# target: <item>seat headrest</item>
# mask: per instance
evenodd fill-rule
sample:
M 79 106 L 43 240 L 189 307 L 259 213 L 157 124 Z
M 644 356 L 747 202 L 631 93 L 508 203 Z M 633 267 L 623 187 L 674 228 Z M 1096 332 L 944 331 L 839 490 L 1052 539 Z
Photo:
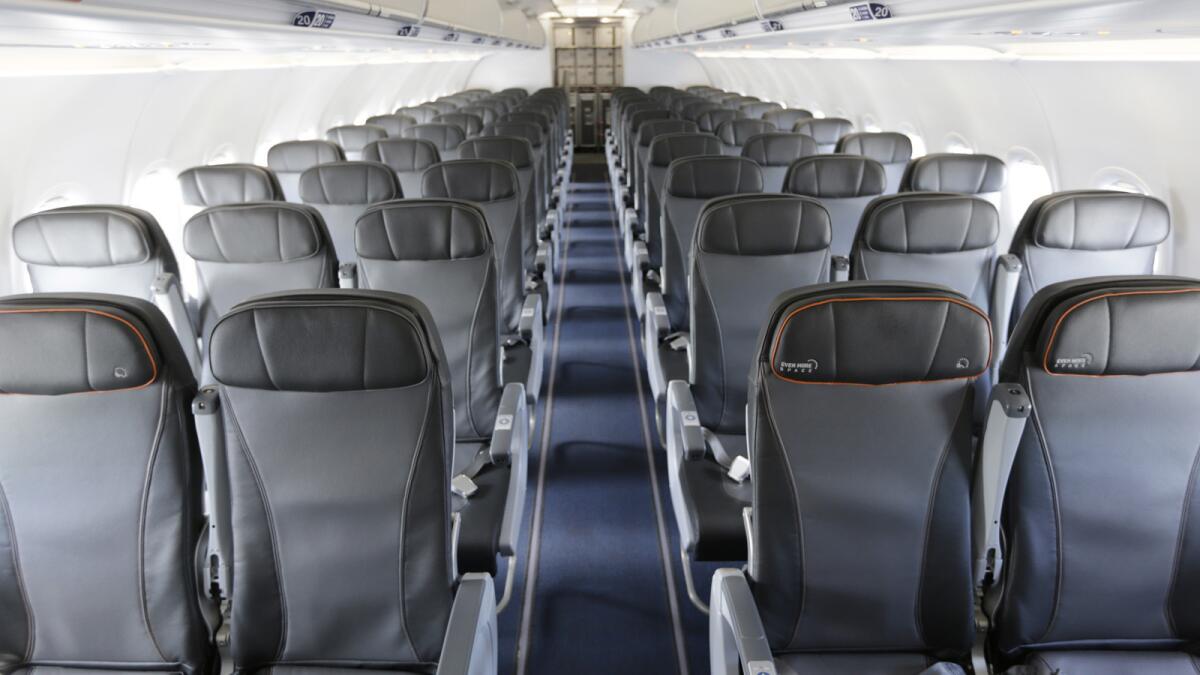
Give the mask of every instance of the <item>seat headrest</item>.
M 178 175 L 184 204 L 198 206 L 210 206 L 257 201 L 275 201 L 283 199 L 282 190 L 271 169 L 248 164 L 224 164 L 192 167 Z
M 532 147 L 528 140 L 514 136 L 490 136 L 466 140 L 459 148 L 460 156 L 464 159 L 491 159 L 508 162 L 519 169 L 533 167 Z
M 1045 248 L 1100 251 L 1105 250 L 1120 250 L 1159 245 L 1169 236 L 1171 227 L 1169 210 L 1165 203 L 1151 196 L 1111 191 L 1074 191 L 1053 194 L 1035 201 L 1029 208 L 1017 232 L 1016 239 Z
M 792 128 L 793 132 L 802 133 L 812 136 L 818 143 L 823 145 L 834 144 L 841 138 L 853 130 L 853 123 L 846 119 L 833 117 L 827 118 L 813 118 L 797 121 Z
M 821 198 L 856 198 L 883 194 L 887 186 L 886 169 L 878 162 L 868 158 L 849 155 L 818 155 L 800 159 L 791 166 L 785 180 L 785 192 Z
M 1019 378 L 1022 367 L 1039 369 L 1054 375 L 1099 377 L 1112 376 L 1137 376 L 1200 371 L 1200 348 L 1195 337 L 1200 330 L 1200 280 L 1166 276 L 1128 276 L 1124 277 L 1097 277 L 1063 282 L 1045 287 L 1035 295 L 1020 319 L 1004 361 L 1002 373 L 1005 378 Z
M 396 110 L 394 114 L 410 117 L 414 119 L 419 123 L 425 123 L 430 121 L 441 112 L 429 106 L 421 105 L 419 106 L 404 107 Z
M 225 386 L 272 391 L 335 392 L 392 389 L 421 384 L 441 363 L 436 331 L 425 307 L 413 297 L 384 292 L 336 290 L 298 291 L 262 296 L 238 304 L 216 324 L 211 334 L 210 365 L 214 379 Z
M 765 113 L 776 110 L 782 110 L 783 106 L 779 103 L 767 102 L 751 102 L 742 105 L 741 109 L 748 117 L 758 119 L 763 119 Z
M 666 134 L 689 133 L 697 133 L 699 129 L 695 123 L 684 120 L 652 120 L 643 124 L 638 128 L 637 141 L 640 147 L 649 147 L 655 138 Z
M 705 110 L 698 115 L 696 120 L 699 130 L 709 133 L 713 133 L 725 122 L 737 119 L 744 117 L 740 111 L 717 107 L 717 108 Z
M 742 157 L 748 158 L 762 166 L 789 166 L 798 159 L 819 154 L 819 150 L 815 140 L 806 135 L 786 132 L 769 132 L 752 136 L 746 140 L 742 148 Z
M 1000 224 L 998 210 L 991 202 L 977 197 L 945 193 L 905 193 L 874 199 L 864 211 L 857 236 L 864 247 L 878 252 L 932 254 L 984 249 L 994 246 L 999 235 Z
M 731 194 L 761 192 L 763 188 L 763 179 L 761 170 L 755 162 L 741 157 L 725 156 L 696 156 L 675 160 L 669 166 L 664 183 L 665 193 L 674 197 L 688 199 L 708 199 Z
M 988 155 L 947 153 L 929 155 L 913 160 L 909 165 L 901 182 L 901 191 L 952 192 L 966 194 L 982 194 L 1002 191 L 1007 181 L 1007 168 L 1002 160 Z
M 318 165 L 303 172 L 300 177 L 299 190 L 302 201 L 311 204 L 346 205 L 375 203 L 403 197 L 395 173 L 387 165 L 366 161 L 349 161 Z
M 523 138 L 529 141 L 533 148 L 540 148 L 543 144 L 543 132 L 537 124 L 530 122 L 498 122 L 483 129 L 480 135 L 484 137 L 501 136 L 513 136 Z
M 289 262 L 313 257 L 330 246 L 328 233 L 320 215 L 314 208 L 303 205 L 278 202 L 265 202 L 211 207 L 195 215 L 184 225 L 184 250 L 195 260 L 209 262 L 247 264 Z
M 381 127 L 385 129 L 389 137 L 397 137 L 401 135 L 404 129 L 417 124 L 418 122 L 415 118 L 405 115 L 390 114 L 371 116 L 366 120 L 366 124 Z
M 20 260 L 28 264 L 69 267 L 104 267 L 148 262 L 158 253 L 155 234 L 159 226 L 148 212 L 121 206 L 88 205 L 60 208 L 33 214 L 19 220 L 13 227 L 12 234 L 14 252 Z
M 671 112 L 668 110 L 656 108 L 646 110 L 642 110 L 634 113 L 630 116 L 629 128 L 636 133 L 642 125 L 653 120 L 663 120 L 671 118 Z
M 355 243 L 358 256 L 364 259 L 402 261 L 452 260 L 478 257 L 489 253 L 492 248 L 491 236 L 487 226 L 485 214 L 476 205 L 460 200 L 436 199 L 408 199 L 377 205 L 368 209 L 356 222 Z
M 797 122 L 808 119 L 812 119 L 813 115 L 811 111 L 803 109 L 784 108 L 777 110 L 770 110 L 763 115 L 763 119 L 776 125 L 780 130 L 787 131 L 791 131 Z
M 386 128 L 379 126 L 367 124 L 363 125 L 347 125 L 335 127 L 328 130 L 326 134 L 327 139 L 336 143 L 347 151 L 359 151 L 370 142 L 386 138 L 388 134 Z
M 804 384 L 885 385 L 975 378 L 987 371 L 992 347 L 991 325 L 986 315 L 956 292 L 930 285 L 894 282 L 853 282 L 809 287 L 786 293 L 775 302 L 759 357 L 779 380 Z
M 776 127 L 772 123 L 759 119 L 735 119 L 723 122 L 717 130 L 717 135 L 723 144 L 741 146 L 751 137 L 755 135 L 777 131 Z
M 454 125 L 462 129 L 465 135 L 473 135 L 478 133 L 482 129 L 483 123 L 482 118 L 476 115 L 462 112 L 455 112 L 442 114 L 434 118 L 433 122 L 438 123 Z
M 681 112 L 681 117 L 688 120 L 695 121 L 706 111 L 720 109 L 720 106 L 708 100 L 700 100 L 688 104 L 682 107 Z
M 301 172 L 315 165 L 346 160 L 342 147 L 333 142 L 324 140 L 297 140 L 284 142 L 274 145 L 269 149 L 267 163 L 272 170 L 279 172 Z
M 913 152 L 911 139 L 906 134 L 895 132 L 863 132 L 849 134 L 839 139 L 836 151 L 841 154 L 847 154 L 867 157 L 884 164 L 896 164 L 909 162 Z
M 519 111 L 507 114 L 502 120 L 504 122 L 530 122 L 538 125 L 544 134 L 548 134 L 550 127 L 549 117 L 542 113 L 531 111 Z
M 389 138 L 368 144 L 363 150 L 363 160 L 385 164 L 395 172 L 405 172 L 422 171 L 440 161 L 440 154 L 436 145 L 431 141 L 412 138 Z
M 504 162 L 490 159 L 463 159 L 436 164 L 426 170 L 422 179 L 422 194 L 427 197 L 460 199 L 480 203 L 515 198 L 519 191 L 519 177 L 514 167 Z
M 654 166 L 665 167 L 675 160 L 686 157 L 702 155 L 721 155 L 721 142 L 717 137 L 710 134 L 685 132 L 663 134 L 656 136 L 650 146 L 649 163 Z
M 453 124 L 437 123 L 432 122 L 411 126 L 403 132 L 405 138 L 412 138 L 432 141 L 440 151 L 454 150 L 467 136 L 462 128 Z
M 819 201 L 807 197 L 773 194 L 731 196 L 714 200 L 705 205 L 698 219 L 696 241 L 700 251 L 716 254 L 750 256 L 790 255 L 829 249 L 832 241 L 832 227 L 829 213 Z
M 165 320 L 151 304 L 133 298 L 80 294 L 76 295 L 35 295 L 13 296 L 0 300 L 0 394 L 37 395 L 57 395 L 112 392 L 145 388 L 157 380 L 162 370 L 157 334 L 170 336 Z M 176 374 L 190 382 L 190 373 L 186 367 Z

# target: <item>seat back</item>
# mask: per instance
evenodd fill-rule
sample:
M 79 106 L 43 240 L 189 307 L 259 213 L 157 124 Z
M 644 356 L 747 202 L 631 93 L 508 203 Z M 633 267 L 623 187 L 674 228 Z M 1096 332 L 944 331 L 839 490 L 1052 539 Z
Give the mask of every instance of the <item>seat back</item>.
M 786 132 L 769 132 L 752 136 L 746 140 L 742 148 L 742 157 L 750 159 L 758 164 L 762 171 L 764 184 L 763 192 L 783 192 L 785 180 L 790 166 L 797 160 L 819 154 L 815 140 L 808 136 Z
M 300 176 L 306 170 L 319 164 L 343 161 L 347 158 L 340 146 L 333 142 L 325 140 L 298 140 L 283 142 L 272 146 L 268 152 L 267 165 L 277 176 L 287 202 L 300 202 L 299 187 Z
M 212 334 L 211 370 L 220 392 L 228 502 L 217 525 L 232 535 L 230 562 L 236 576 L 231 591 L 232 629 L 229 646 L 235 672 L 319 663 L 348 668 L 387 665 L 407 669 L 437 662 L 450 613 L 454 582 L 449 538 L 449 461 L 453 447 L 450 380 L 434 322 L 422 305 L 411 297 L 387 293 L 333 290 L 298 292 L 261 297 L 241 304 L 219 321 Z
M 406 115 L 390 114 L 378 115 L 367 118 L 366 124 L 381 127 L 386 130 L 388 138 L 398 138 L 402 137 L 404 129 L 415 125 L 419 122 L 414 118 Z
M 410 117 L 416 120 L 417 124 L 423 124 L 432 122 L 433 118 L 442 113 L 435 108 L 427 105 L 419 105 L 417 106 L 403 107 L 396 110 L 394 114 Z
M 672 119 L 670 111 L 662 108 L 650 108 L 632 114 L 629 119 L 626 137 L 625 156 L 631 159 L 631 163 L 628 168 L 630 176 L 630 184 L 636 185 L 640 168 L 637 161 L 638 153 L 638 140 L 642 127 L 653 122 Z
M 434 123 L 451 124 L 459 127 L 464 132 L 466 139 L 478 135 L 483 126 L 483 120 L 480 116 L 473 114 L 461 112 L 454 112 L 440 115 L 434 118 Z
M 147 212 L 123 206 L 107 205 L 85 205 L 52 209 L 24 217 L 12 227 L 13 252 L 27 267 L 33 292 L 42 293 L 99 292 L 151 300 L 153 283 L 161 273 L 180 274 L 177 262 L 164 234 L 153 216 Z
M 739 111 L 726 108 L 716 107 L 718 108 L 707 109 L 700 113 L 695 121 L 698 126 L 698 130 L 707 133 L 711 133 L 715 134 L 721 125 L 726 122 L 737 119 L 743 119 L 743 114 Z
M 760 102 L 754 102 L 746 103 L 740 106 L 740 110 L 747 118 L 754 119 L 764 119 L 766 114 L 770 112 L 783 110 L 782 104 L 771 102 Z
M 703 113 L 710 110 L 719 110 L 722 108 L 708 99 L 702 99 L 694 101 L 682 107 L 679 118 L 691 121 L 696 122 Z
M 743 147 L 747 140 L 755 135 L 777 131 L 773 124 L 760 119 L 743 118 L 728 121 L 721 124 L 716 133 L 721 140 L 723 153 L 732 156 L 741 156 Z
M 694 156 L 674 160 L 667 169 L 662 195 L 663 216 L 661 220 L 662 262 L 661 286 L 671 325 L 681 327 L 686 326 L 689 306 L 687 285 L 693 237 L 701 210 L 710 199 L 732 195 L 763 192 L 763 180 L 761 170 L 753 161 L 739 157 L 717 156 Z
M 203 207 L 257 201 L 275 201 L 284 199 L 282 188 L 271 169 L 248 164 L 223 164 L 192 167 L 179 174 L 179 181 L 184 205 Z
M 482 209 L 469 203 L 455 200 L 409 199 L 371 207 L 358 221 L 356 239 L 361 288 L 409 294 L 425 305 L 437 326 L 451 374 L 457 440 L 461 441 L 484 441 L 490 436 L 501 392 L 497 281 L 492 241 Z
M 1003 161 L 989 155 L 944 153 L 928 155 L 912 160 L 902 176 L 900 187 L 901 192 L 950 192 L 975 195 L 988 200 L 1000 209 L 1002 193 L 1007 181 L 1007 169 Z
M 628 155 L 631 159 L 629 168 L 634 178 L 634 189 L 640 218 L 645 225 L 657 224 L 657 220 L 647 220 L 647 193 L 648 181 L 646 177 L 647 165 L 652 142 L 659 136 L 671 133 L 694 133 L 699 130 L 695 123 L 683 120 L 660 119 L 648 121 L 640 126 L 637 134 L 633 136 L 632 152 Z
M 402 197 L 412 197 L 421 195 L 421 178 L 425 169 L 441 161 L 440 154 L 436 145 L 431 141 L 412 138 L 390 138 L 374 142 L 365 147 L 363 151 L 363 161 L 378 162 L 386 165 L 394 171 L 400 184 Z
M 774 651 L 885 651 L 918 653 L 959 661 L 970 651 L 974 636 L 970 522 L 973 380 L 988 369 L 992 339 L 987 316 L 949 289 L 909 283 L 850 282 L 794 290 L 778 298 L 766 321 L 750 378 L 748 444 L 753 480 L 753 553 L 748 575 L 769 643 Z
M 328 130 L 326 134 L 327 140 L 337 143 L 344 151 L 347 160 L 356 161 L 362 159 L 362 151 L 365 146 L 372 142 L 383 139 L 388 137 L 388 130 L 381 126 L 366 124 L 362 125 L 347 125 L 335 127 Z
M 1166 240 L 1171 231 L 1170 212 L 1165 202 L 1150 196 L 1108 191 L 1071 191 L 1050 195 L 1037 200 L 1028 209 L 1014 236 L 1010 251 L 1024 263 L 1013 308 L 1017 316 L 1040 289 L 1059 282 L 1091 276 L 1153 274 L 1157 246 Z
M 467 201 L 475 205 L 484 213 L 493 244 L 493 252 L 497 262 L 497 282 L 502 330 L 507 334 L 516 331 L 523 302 L 525 278 L 522 251 L 520 180 L 515 167 L 507 162 L 489 159 L 464 159 L 435 165 L 424 173 L 422 195 L 427 198 L 443 198 Z
M 453 113 L 458 109 L 458 105 L 451 101 L 443 99 L 440 99 L 435 101 L 429 102 L 423 105 L 437 110 L 439 115 L 444 114 Z
M 320 213 L 334 244 L 338 259 L 343 262 L 352 262 L 355 258 L 354 247 L 354 224 L 367 207 L 373 204 L 401 198 L 401 188 L 394 172 L 385 164 L 364 161 L 354 162 L 349 161 L 318 165 L 307 170 L 301 175 L 300 190 L 302 201 L 315 207 Z
M 534 187 L 536 191 L 535 201 L 537 208 L 536 222 L 541 223 L 545 218 L 548 204 L 547 199 L 549 188 L 549 181 L 546 173 L 548 164 L 547 159 L 547 149 L 544 144 L 545 139 L 539 126 L 531 122 L 500 122 L 490 127 L 485 127 L 481 134 L 484 138 L 494 136 L 523 138 L 530 143 L 534 168 Z
M 645 205 L 643 222 L 651 264 L 656 267 L 661 264 L 662 257 L 662 200 L 667 171 L 673 161 L 688 157 L 709 155 L 714 156 L 721 155 L 721 143 L 714 135 L 695 132 L 657 134 L 648 146 L 644 180 L 643 197 Z
M 405 138 L 431 141 L 438 149 L 440 158 L 444 161 L 458 159 L 458 147 L 466 137 L 464 130 L 459 125 L 431 122 L 416 125 L 405 130 L 403 134 Z
M 473 103 L 458 110 L 458 113 L 469 114 L 479 117 L 481 124 L 481 128 L 493 124 L 499 116 L 495 109 L 486 105 Z
M 690 378 L 702 426 L 715 432 L 727 434 L 744 433 L 747 389 L 757 338 L 773 299 L 786 290 L 822 283 L 829 279 L 831 258 L 829 246 L 831 231 L 828 213 L 818 201 L 806 197 L 772 194 L 725 197 L 709 202 L 702 211 L 692 243 L 690 328 L 691 342 Z
M 210 333 L 217 320 L 239 302 L 258 295 L 289 290 L 337 287 L 338 258 L 325 223 L 316 208 L 304 205 L 259 202 L 212 207 L 198 213 L 185 223 L 183 242 L 186 253 L 195 261 L 199 286 L 200 334 L 206 345 Z
M 911 140 L 907 135 L 896 132 L 863 132 L 861 133 L 852 133 L 842 137 L 837 144 L 836 153 L 862 156 L 879 161 L 883 166 L 888 179 L 886 194 L 893 194 L 899 191 L 902 178 L 913 153 Z
M 112 295 L 50 295 L 9 296 L 0 300 L 0 524 L 0 547 L 4 552 L 0 573 L 0 660 L 8 671 L 29 673 L 48 664 L 69 664 L 79 672 L 132 671 L 205 675 L 213 656 L 199 604 L 195 561 L 204 530 L 201 469 L 190 405 L 197 389 L 188 362 L 164 317 L 149 302 Z
M 811 136 L 817 141 L 820 153 L 827 154 L 835 152 L 838 143 L 841 138 L 853 131 L 853 123 L 843 118 L 812 118 L 797 121 L 792 127 L 791 131 Z
M 460 154 L 463 159 L 491 159 L 509 163 L 516 169 L 520 185 L 521 204 L 519 216 L 523 266 L 527 270 L 534 270 L 538 244 L 538 218 L 537 191 L 534 185 L 536 170 L 532 148 L 528 140 L 518 137 L 493 136 L 469 139 L 460 146 Z
M 881 164 L 868 158 L 845 155 L 817 155 L 799 160 L 792 165 L 785 179 L 785 192 L 818 198 L 825 205 L 831 215 L 833 231 L 833 254 L 840 256 L 849 256 L 863 211 L 871 200 L 883 193 L 886 187 L 886 174 Z
M 773 124 L 781 131 L 789 131 L 793 130 L 796 124 L 801 121 L 813 118 L 813 114 L 809 111 L 804 109 L 782 108 L 767 111 L 761 118 Z
M 995 645 L 1003 660 L 1036 650 L 1190 650 L 1200 638 L 1200 606 L 1195 601 L 1200 588 L 1200 460 L 1196 440 L 1200 435 L 1200 374 L 1197 370 L 1195 337 L 1200 329 L 1200 280 L 1138 276 L 1075 280 L 1047 286 L 1036 295 L 1018 324 L 1001 369 L 1002 381 L 1022 383 L 1032 402 L 1032 413 L 1017 448 L 1002 517 L 1005 547 L 1004 584 L 995 617 Z M 1124 672 L 1184 672 L 1135 668 Z

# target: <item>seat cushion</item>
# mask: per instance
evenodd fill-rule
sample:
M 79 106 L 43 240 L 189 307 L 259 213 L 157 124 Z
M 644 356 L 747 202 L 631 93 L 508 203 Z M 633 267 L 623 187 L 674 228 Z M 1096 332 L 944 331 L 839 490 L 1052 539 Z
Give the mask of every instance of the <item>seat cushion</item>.
M 954 675 L 965 672 L 961 667 L 950 663 L 940 663 L 924 654 L 904 653 L 804 653 L 800 654 L 781 654 L 775 656 L 778 675 Z
M 1140 652 L 1091 650 L 1064 652 L 1039 652 L 1028 658 L 1024 675 L 1142 675 L 1152 673 L 1156 675 L 1195 675 L 1200 672 L 1200 657 L 1180 652 Z M 1019 667 L 1008 672 L 1022 673 Z

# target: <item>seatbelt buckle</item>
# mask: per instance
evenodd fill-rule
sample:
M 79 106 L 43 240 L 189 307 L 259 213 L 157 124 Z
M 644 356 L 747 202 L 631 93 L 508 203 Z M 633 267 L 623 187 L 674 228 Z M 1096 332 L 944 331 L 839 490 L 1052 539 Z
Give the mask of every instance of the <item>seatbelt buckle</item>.
M 742 484 L 750 477 L 751 467 L 750 461 L 744 456 L 738 455 L 732 461 L 726 475 L 737 483 Z
M 478 486 L 472 479 L 464 474 L 458 474 L 451 480 L 451 489 L 454 494 L 465 499 L 469 499 L 474 494 L 478 491 Z

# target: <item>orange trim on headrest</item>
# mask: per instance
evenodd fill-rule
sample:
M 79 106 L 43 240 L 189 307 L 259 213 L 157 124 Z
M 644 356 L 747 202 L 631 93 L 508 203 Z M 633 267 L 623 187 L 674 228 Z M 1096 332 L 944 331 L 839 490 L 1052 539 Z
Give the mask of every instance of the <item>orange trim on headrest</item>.
M 916 296 L 914 297 L 895 297 L 833 298 L 803 306 L 792 311 L 784 318 L 776 332 L 771 354 L 771 371 L 777 378 L 797 384 L 875 387 L 890 386 L 895 385 L 933 383 L 960 380 L 974 380 L 987 371 L 993 357 L 992 351 L 994 343 L 990 318 L 971 303 L 948 297 L 934 297 Z M 988 328 L 988 357 L 983 370 L 973 375 L 963 377 L 945 378 L 934 380 L 912 380 L 879 384 L 848 382 L 799 380 L 782 375 L 775 367 L 776 357 L 781 341 L 783 330 L 793 317 L 804 311 L 829 304 L 850 302 L 947 302 L 965 307 L 983 319 Z
M 1094 301 L 1116 297 L 1151 295 L 1170 295 L 1200 292 L 1200 288 L 1192 288 L 1188 289 L 1158 290 L 1129 291 L 1105 293 L 1079 302 L 1072 306 L 1063 313 L 1056 322 L 1043 354 L 1042 368 L 1048 375 L 1055 376 L 1098 378 L 1139 376 L 1137 375 L 1113 375 L 1077 373 L 1060 373 L 1051 371 L 1049 367 L 1050 355 L 1059 332 L 1066 318 L 1077 309 Z
M 38 308 L 40 309 L 0 310 L 0 315 L 9 314 L 67 313 L 81 313 L 97 315 L 116 321 L 126 326 L 136 335 L 144 350 L 151 366 L 151 376 L 148 381 L 140 385 L 110 390 L 74 392 L 74 394 L 104 394 L 140 390 L 148 387 L 158 379 L 158 370 L 156 361 L 147 341 L 141 332 L 130 322 L 118 316 L 103 311 L 79 308 Z M 1 395 L 15 395 L 13 394 L 0 394 Z

